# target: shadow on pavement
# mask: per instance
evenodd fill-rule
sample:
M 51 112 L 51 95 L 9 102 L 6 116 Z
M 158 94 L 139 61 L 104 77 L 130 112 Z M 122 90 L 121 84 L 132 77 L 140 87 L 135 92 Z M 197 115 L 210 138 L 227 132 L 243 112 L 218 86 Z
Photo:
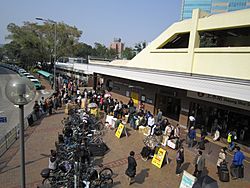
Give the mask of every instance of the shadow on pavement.
M 93 165 L 101 165 L 103 162 L 103 157 L 104 159 L 103 155 L 102 157 L 97 158 L 93 161 Z
M 202 176 L 205 176 L 209 174 L 209 172 L 207 168 L 208 167 L 205 167 L 202 173 Z
M 187 170 L 190 164 L 190 162 L 187 162 L 183 164 L 181 168 L 182 171 Z
M 120 187 L 119 185 L 122 183 L 119 181 L 117 181 L 113 183 L 112 187 L 117 187 L 115 186 Z
M 25 165 L 28 165 L 43 159 L 48 157 L 46 156 L 42 156 L 44 157 L 41 157 L 35 160 L 25 162 Z M 9 171 L 13 170 L 17 168 L 20 168 L 20 165 L 16 165 L 18 166 L 15 166 L 6 170 L 2 171 L 3 170 L 0 170 L 0 174 L 2 174 Z
M 149 174 L 148 175 L 148 171 L 151 169 L 148 168 L 146 169 L 141 170 L 141 172 L 140 173 L 136 175 L 135 179 L 135 183 L 142 184 L 145 180 L 146 176 L 147 178 Z

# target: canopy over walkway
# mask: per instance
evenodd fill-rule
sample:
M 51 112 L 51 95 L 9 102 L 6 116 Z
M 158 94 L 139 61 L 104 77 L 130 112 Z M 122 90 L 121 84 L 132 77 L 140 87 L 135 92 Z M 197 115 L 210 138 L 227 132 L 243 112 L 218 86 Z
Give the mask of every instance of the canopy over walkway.
M 42 70 L 38 70 L 37 73 L 47 78 L 53 77 L 53 75 L 47 72 Z

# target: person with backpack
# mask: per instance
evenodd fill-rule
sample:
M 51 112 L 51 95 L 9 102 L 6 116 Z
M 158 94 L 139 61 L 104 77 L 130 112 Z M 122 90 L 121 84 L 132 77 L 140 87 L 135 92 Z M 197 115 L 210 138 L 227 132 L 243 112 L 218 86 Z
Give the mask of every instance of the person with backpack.
M 184 160 L 184 148 L 182 147 L 177 151 L 176 160 L 176 175 L 179 176 L 180 176 L 181 170 L 181 165 L 183 164 Z

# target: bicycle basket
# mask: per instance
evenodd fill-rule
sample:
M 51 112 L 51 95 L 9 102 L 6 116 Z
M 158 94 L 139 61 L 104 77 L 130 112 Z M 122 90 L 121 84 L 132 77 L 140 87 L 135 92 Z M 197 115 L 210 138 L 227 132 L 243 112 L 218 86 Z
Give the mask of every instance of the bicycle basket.
M 50 169 L 48 168 L 46 168 L 42 170 L 40 174 L 43 178 L 48 178 L 50 175 Z
M 88 172 L 89 175 L 88 180 L 91 181 L 98 179 L 98 172 L 94 169 L 90 169 Z

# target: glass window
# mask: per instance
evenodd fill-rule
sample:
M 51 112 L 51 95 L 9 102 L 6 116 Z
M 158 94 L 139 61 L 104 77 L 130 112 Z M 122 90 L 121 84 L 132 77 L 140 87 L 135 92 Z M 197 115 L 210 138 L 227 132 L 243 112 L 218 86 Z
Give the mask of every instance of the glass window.
M 181 34 L 176 34 L 169 39 L 170 40 L 166 41 L 167 42 L 163 44 L 157 49 L 166 49 L 183 48 L 188 48 L 189 38 L 190 33 L 179 33 Z
M 246 27 L 242 28 L 238 28 L 230 29 L 219 30 L 205 31 L 199 32 L 200 38 L 200 45 L 201 49 L 203 47 L 250 47 L 250 27 Z

